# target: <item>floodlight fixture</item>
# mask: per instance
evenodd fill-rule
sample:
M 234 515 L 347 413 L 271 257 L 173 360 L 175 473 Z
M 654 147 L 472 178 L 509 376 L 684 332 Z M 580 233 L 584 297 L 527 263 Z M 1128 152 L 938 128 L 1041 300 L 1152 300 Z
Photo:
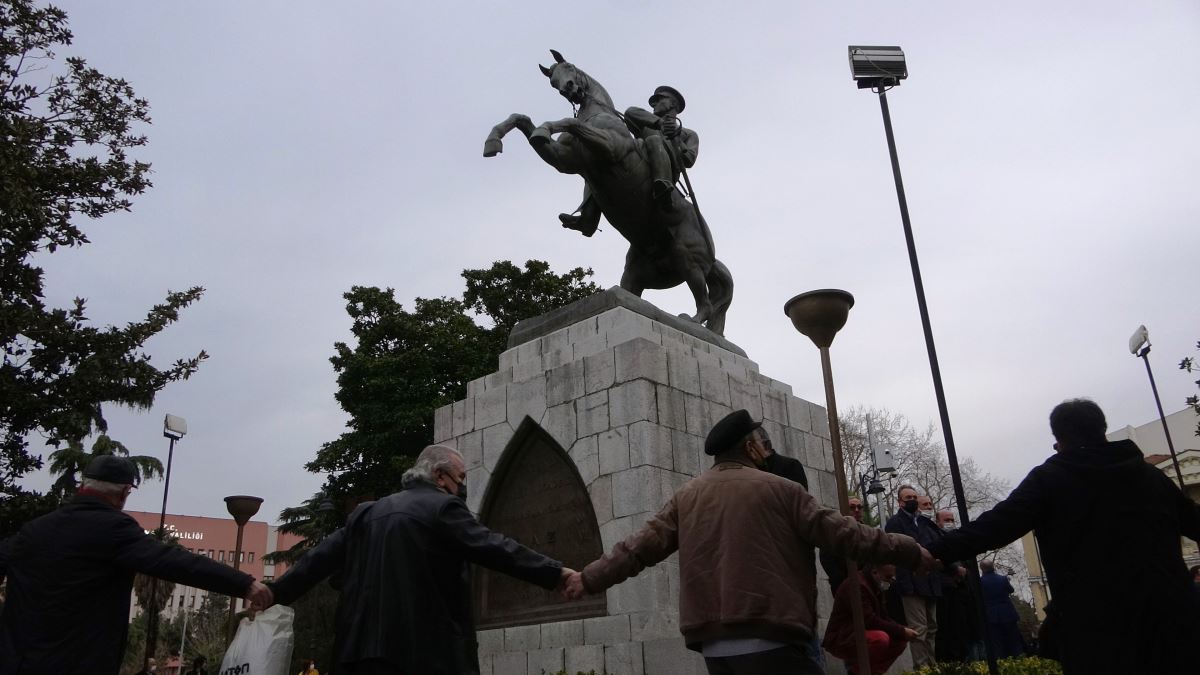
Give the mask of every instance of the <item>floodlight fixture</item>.
M 164 437 L 174 440 L 180 440 L 187 432 L 187 424 L 184 418 L 171 414 L 166 414 L 164 421 L 164 429 L 163 431 Z
M 898 46 L 862 46 L 850 45 L 848 49 L 849 61 L 853 78 L 860 89 L 870 89 L 892 87 L 898 85 L 900 80 L 906 79 L 908 74 L 903 50 Z
M 1148 330 L 1144 325 L 1140 325 L 1130 338 L 1129 343 L 1129 349 L 1131 353 L 1136 356 L 1142 356 L 1138 353 L 1144 346 L 1147 353 L 1150 347 L 1148 334 Z

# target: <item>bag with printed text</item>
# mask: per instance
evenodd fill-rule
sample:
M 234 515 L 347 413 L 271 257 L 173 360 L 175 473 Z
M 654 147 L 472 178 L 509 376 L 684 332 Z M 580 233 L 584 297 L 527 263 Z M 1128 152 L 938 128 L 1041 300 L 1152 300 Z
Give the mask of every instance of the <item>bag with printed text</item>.
M 293 626 L 294 610 L 286 606 L 276 605 L 258 614 L 254 619 L 244 618 L 240 622 L 235 636 L 222 661 L 218 675 L 287 675 L 294 641 Z

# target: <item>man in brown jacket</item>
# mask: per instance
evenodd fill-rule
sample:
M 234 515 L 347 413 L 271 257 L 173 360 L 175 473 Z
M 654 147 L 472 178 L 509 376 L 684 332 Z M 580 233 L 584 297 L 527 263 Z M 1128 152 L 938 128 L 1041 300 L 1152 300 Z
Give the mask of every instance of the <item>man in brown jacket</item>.
M 921 571 L 932 565 L 932 558 L 908 536 L 886 534 L 822 506 L 799 484 L 757 469 L 754 462 L 767 453 L 755 422 L 746 410 L 738 410 L 716 424 L 706 440 L 705 452 L 716 457 L 714 466 L 681 488 L 641 530 L 615 546 L 611 552 L 568 579 L 564 594 L 577 598 L 586 593 L 599 593 L 678 552 L 680 571 L 680 629 L 689 648 L 703 653 L 710 675 L 805 674 L 823 672 L 804 647 L 813 638 L 816 621 L 814 545 L 861 560 L 898 563 Z

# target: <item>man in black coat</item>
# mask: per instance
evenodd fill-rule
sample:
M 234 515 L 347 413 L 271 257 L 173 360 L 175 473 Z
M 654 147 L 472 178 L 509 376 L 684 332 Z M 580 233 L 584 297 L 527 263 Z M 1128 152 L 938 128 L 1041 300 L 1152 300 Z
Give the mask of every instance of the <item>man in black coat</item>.
M 0 621 L 0 673 L 11 675 L 117 675 L 125 646 L 133 579 L 136 572 L 244 599 L 263 607 L 271 602 L 269 589 L 246 574 L 176 546 L 167 545 L 146 534 L 134 519 L 121 511 L 136 479 L 136 469 L 128 459 L 103 455 L 92 460 L 83 473 L 83 482 L 74 499 L 54 512 L 26 523 L 17 534 L 0 545 L 0 576 L 7 577 L 8 596 Z
M 898 569 L 896 580 L 891 589 L 901 600 L 906 624 L 917 632 L 917 637 L 910 640 L 910 647 L 915 668 L 936 663 L 937 602 L 942 593 L 940 574 L 933 574 L 918 576 L 905 569 Z M 904 485 L 898 489 L 897 495 L 901 509 L 886 522 L 885 532 L 909 535 L 927 549 L 942 537 L 942 533 L 931 519 L 920 514 L 918 493 L 912 486 Z
M 1057 454 L 1031 471 L 1011 495 L 974 521 L 946 535 L 929 550 L 941 560 L 965 559 L 1001 547 L 1034 530 L 1054 603 L 1044 626 L 1053 630 L 1065 674 L 1194 673 L 1200 638 L 1200 599 L 1187 573 L 1180 546 L 1181 535 L 1200 542 L 1200 507 L 1185 496 L 1171 479 L 1149 464 L 1135 444 L 1129 440 L 1107 442 L 1104 412 L 1092 401 L 1077 399 L 1058 404 L 1049 417 Z
M 501 534 L 492 532 L 476 520 L 466 506 L 466 474 L 463 459 L 455 450 L 437 445 L 425 448 L 405 476 L 403 491 L 357 507 L 344 527 L 329 536 L 271 585 L 277 602 L 287 605 L 332 574 L 342 587 L 336 615 L 335 673 L 354 675 L 461 675 L 479 673 L 468 565 L 475 563 L 547 589 L 557 588 L 573 571 Z

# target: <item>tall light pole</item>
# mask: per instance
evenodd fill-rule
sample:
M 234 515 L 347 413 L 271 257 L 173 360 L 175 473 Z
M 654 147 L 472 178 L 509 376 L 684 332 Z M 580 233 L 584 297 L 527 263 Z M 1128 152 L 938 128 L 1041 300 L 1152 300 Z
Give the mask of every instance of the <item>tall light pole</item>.
M 1132 354 L 1143 359 L 1158 411 L 1169 451 L 1181 490 L 1187 491 L 1161 402 L 1148 358 L 1151 347 L 1146 327 L 1142 324 L 1130 338 L 1129 347 Z
M 960 522 L 966 524 L 970 522 L 962 479 L 952 434 L 942 380 L 911 226 L 886 95 L 886 91 L 908 77 L 906 62 L 902 49 L 896 46 L 848 46 L 852 76 L 860 89 L 871 89 L 878 94 L 901 217 L 927 350 L 952 481 L 958 507 Z M 972 558 L 968 567 L 982 619 L 982 595 L 978 582 L 977 566 Z M 999 671 L 991 641 L 985 640 L 989 670 L 992 675 L 998 675 Z
M 187 432 L 186 419 L 175 415 L 165 414 L 163 436 L 169 439 L 169 453 L 164 485 L 163 499 L 160 515 L 160 522 L 156 535 L 161 542 L 165 536 L 165 517 L 173 457 L 173 449 L 176 441 L 182 439 Z M 144 659 L 153 658 L 156 645 L 159 614 L 156 608 L 157 598 L 157 577 L 151 577 L 150 584 L 148 606 L 144 609 L 148 612 L 147 621 L 147 632 Z
M 850 516 L 848 493 L 829 352 L 829 348 L 838 331 L 844 326 L 855 298 L 849 293 L 834 288 L 803 293 L 792 298 L 785 304 L 784 310 L 797 330 L 808 337 L 819 349 L 822 367 L 831 440 L 835 469 L 834 473 L 840 510 L 843 515 Z M 871 673 L 869 656 L 865 634 L 865 623 L 856 560 L 846 557 L 847 577 L 850 581 L 852 619 L 855 633 L 856 653 L 859 673 Z
M 233 516 L 237 525 L 236 548 L 233 561 L 235 570 L 239 570 L 242 554 L 243 532 L 245 524 L 257 513 L 263 501 L 260 497 L 240 495 L 224 497 L 228 512 Z M 228 615 L 229 630 L 228 635 L 230 641 L 232 641 L 236 627 L 233 620 L 235 615 L 235 598 L 231 597 Z

